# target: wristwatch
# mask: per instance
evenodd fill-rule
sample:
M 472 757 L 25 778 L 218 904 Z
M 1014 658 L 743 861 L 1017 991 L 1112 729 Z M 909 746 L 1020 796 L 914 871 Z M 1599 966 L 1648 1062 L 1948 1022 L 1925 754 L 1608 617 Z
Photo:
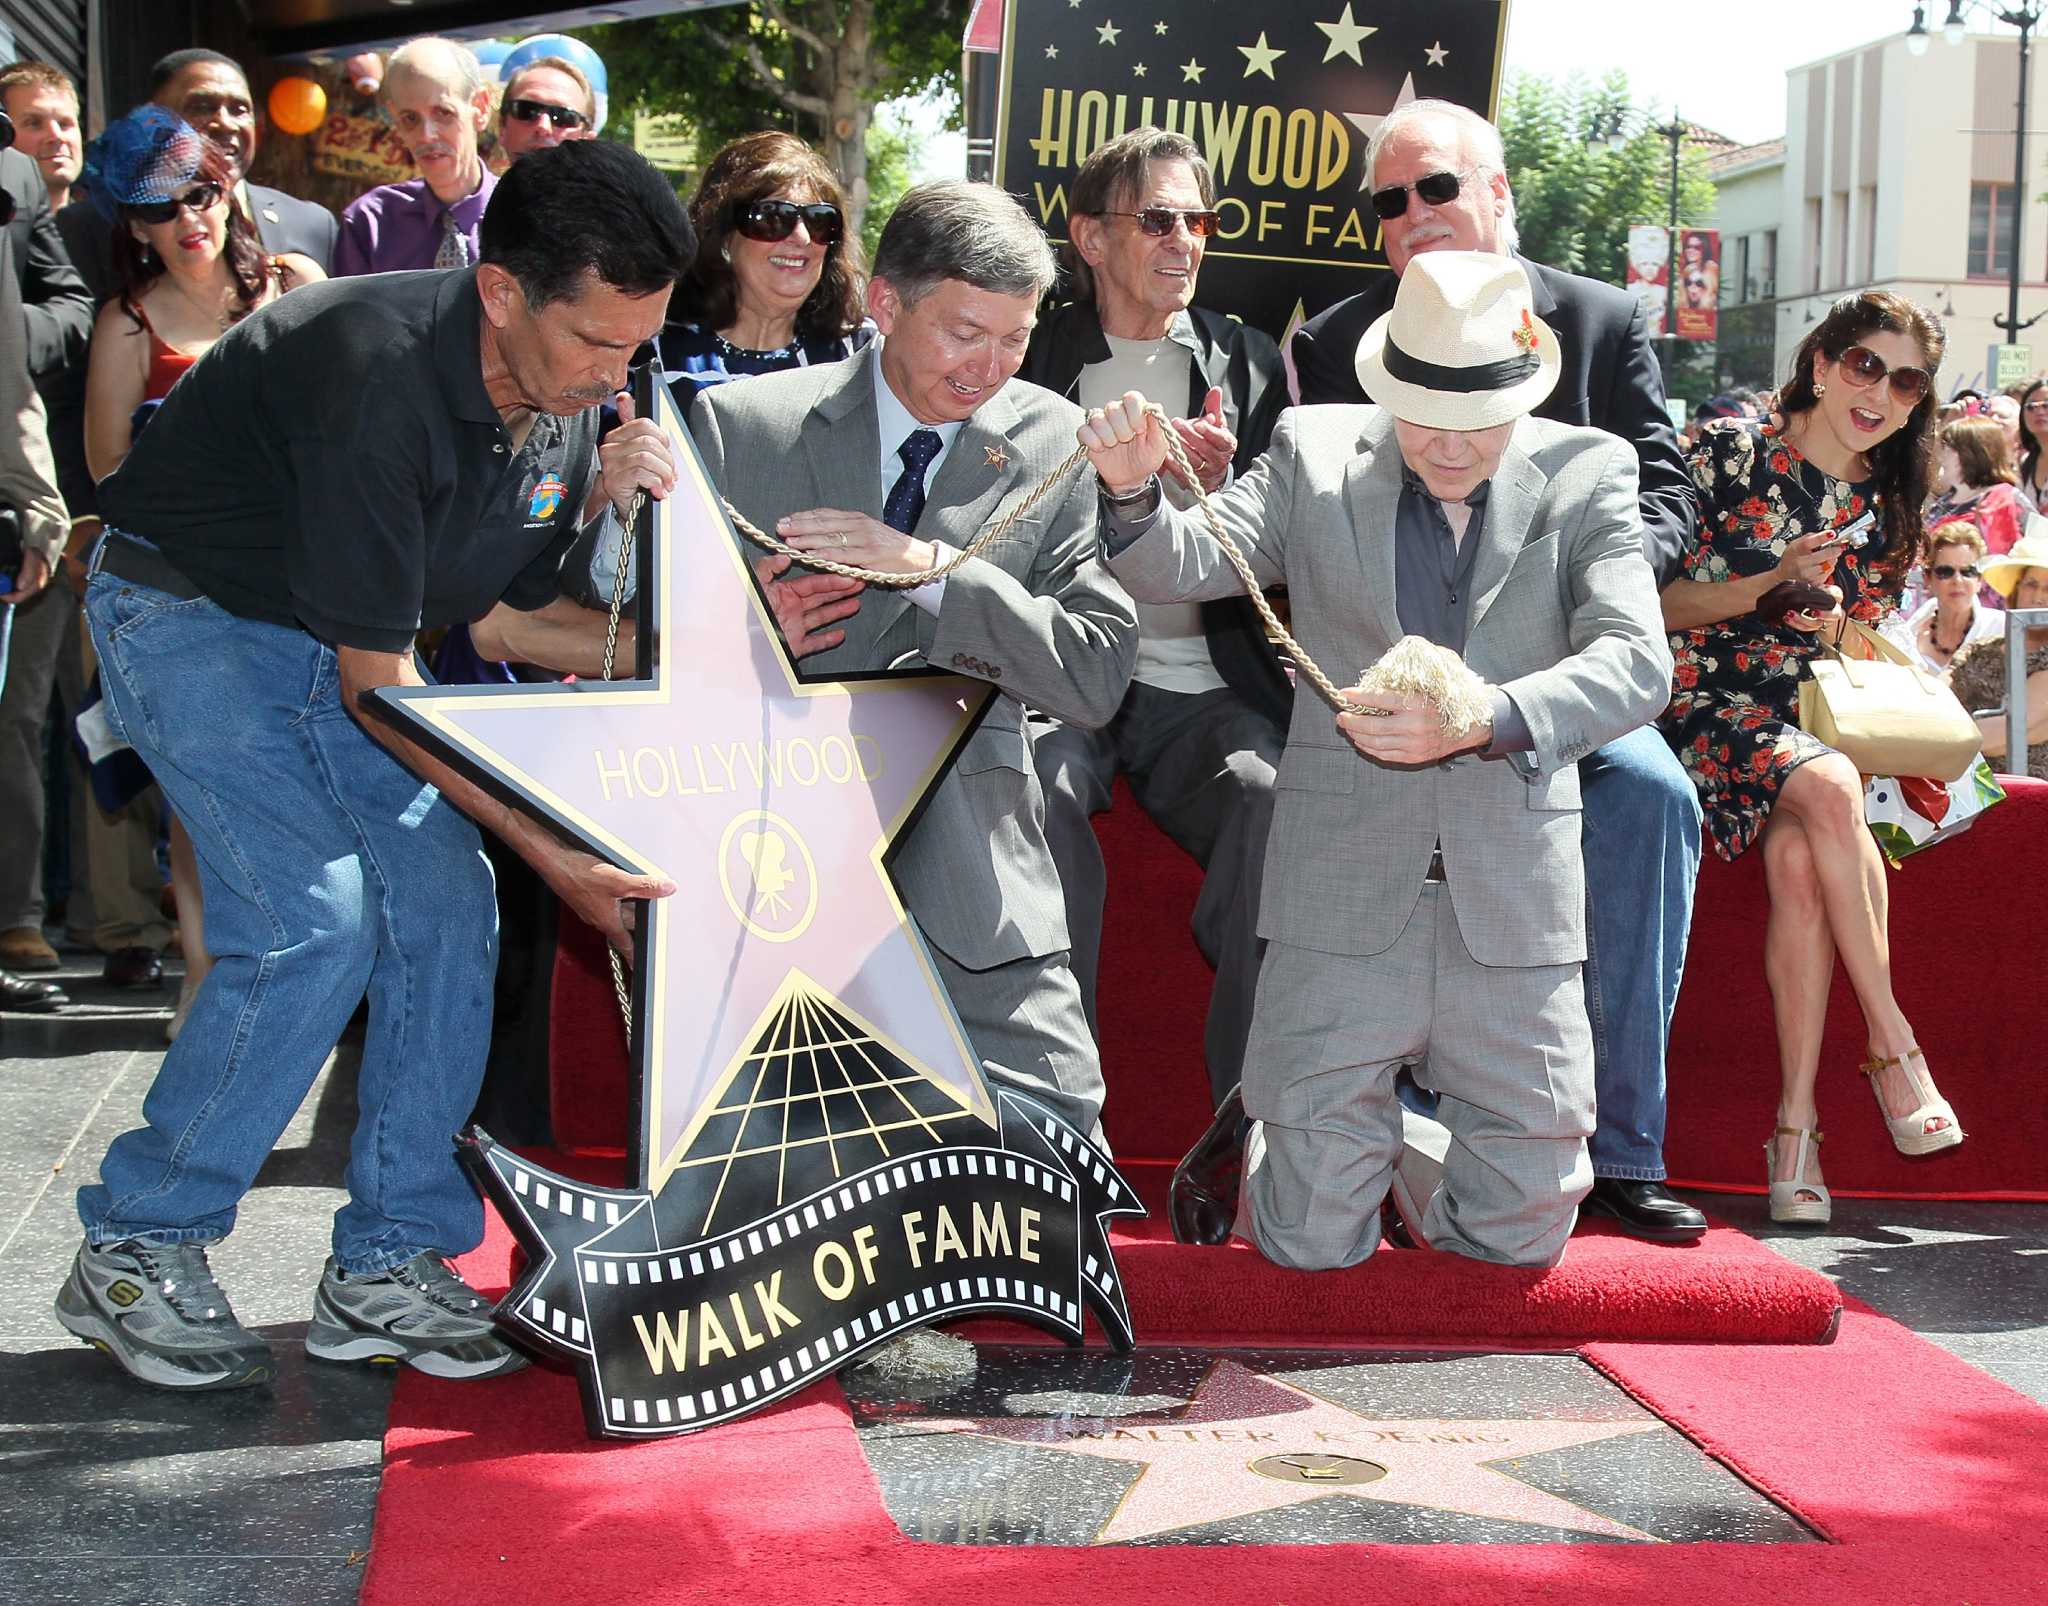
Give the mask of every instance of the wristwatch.
M 1109 506 L 1119 509 L 1134 508 L 1155 498 L 1160 491 L 1160 482 L 1156 474 L 1139 487 L 1121 494 L 1112 492 L 1105 482 L 1098 480 L 1098 491 L 1100 499 Z

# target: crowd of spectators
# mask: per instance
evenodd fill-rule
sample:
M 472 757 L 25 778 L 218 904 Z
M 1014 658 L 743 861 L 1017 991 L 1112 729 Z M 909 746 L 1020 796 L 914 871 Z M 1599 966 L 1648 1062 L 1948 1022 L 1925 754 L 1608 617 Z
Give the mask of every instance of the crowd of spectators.
M 1074 179 L 1071 236 L 1057 291 L 1041 231 L 980 186 L 915 192 L 870 275 L 839 179 L 816 151 L 786 132 L 741 137 L 706 162 L 688 212 L 695 240 L 651 347 L 716 474 L 751 486 L 811 408 L 880 414 L 883 475 L 856 551 L 912 568 L 952 548 L 911 534 L 958 475 L 956 444 L 1015 375 L 1013 435 L 1054 440 L 1136 390 L 1162 403 L 1192 472 L 1105 502 L 1104 529 L 1259 487 L 1300 448 L 1283 410 L 1366 401 L 1362 340 L 1391 316 L 1413 263 L 1438 249 L 1518 262 L 1509 288 L 1555 331 L 1566 381 L 1536 406 L 1549 443 L 1590 427 L 1625 439 L 1629 511 L 1675 664 L 1674 696 L 1660 718 L 1569 753 L 1570 809 L 1585 813 L 1584 975 L 1586 1129 L 1546 1140 L 1591 1146 L 1583 1175 L 1547 1195 L 1548 1221 L 1461 1245 L 1486 1259 L 1555 1259 L 1577 1201 L 1649 1239 L 1697 1238 L 1705 1219 L 1664 1189 L 1664 1057 L 1702 840 L 1726 859 L 1760 846 L 1773 903 L 1764 945 L 1785 1055 L 1767 1165 L 1774 1217 L 1824 1222 L 1831 1202 L 1818 1168 L 1818 1047 L 1835 958 L 1843 959 L 1871 1034 L 1870 1082 L 1895 1145 L 1918 1155 L 1963 1137 L 1891 990 L 1880 866 L 1854 765 L 1796 728 L 1797 684 L 1831 620 L 1880 626 L 1981 714 L 1986 755 L 2004 757 L 2004 608 L 2048 603 L 2048 380 L 1937 404 L 1944 335 L 1931 313 L 1882 293 L 1845 296 L 1805 338 L 1779 389 L 1713 396 L 1673 431 L 1639 309 L 1622 292 L 1515 257 L 1514 203 L 1496 129 L 1470 111 L 1423 100 L 1383 120 L 1365 159 L 1393 273 L 1295 332 L 1288 365 L 1272 339 L 1197 301 L 1205 245 L 1218 228 L 1215 179 L 1193 141 L 1145 128 L 1103 146 Z M 82 144 L 77 86 L 41 62 L 0 69 L 18 149 L 1 153 L 0 316 L 26 331 L 1 376 L 0 514 L 11 511 L 22 551 L 0 597 L 0 811 L 29 829 L 0 860 L 0 1008 L 61 1009 L 44 863 L 62 870 L 62 932 L 98 951 L 110 986 L 158 988 L 174 920 L 186 967 L 174 1036 L 209 974 L 201 854 L 157 789 L 113 780 L 124 743 L 102 714 L 79 598 L 102 529 L 97 500 L 164 400 L 238 326 L 298 327 L 271 304 L 325 278 L 439 271 L 489 281 L 494 197 L 571 153 L 493 173 L 487 133 L 514 164 L 596 134 L 603 108 L 589 71 L 565 55 L 529 55 L 499 84 L 460 42 L 412 39 L 381 65 L 380 101 L 419 176 L 367 190 L 340 214 L 249 181 L 259 130 L 246 73 L 218 52 L 182 50 L 156 65 L 149 99 Z M 1216 1122 L 1176 1188 L 1175 1231 L 1204 1242 L 1229 1234 L 1246 1118 L 1273 1120 L 1286 1095 L 1241 1096 L 1269 926 L 1260 909 L 1277 777 L 1304 706 L 1242 595 L 1132 605 L 1090 554 L 1092 506 L 1059 514 L 1060 575 L 1028 566 L 978 604 L 975 570 L 954 575 L 949 593 L 1047 656 L 1046 696 L 979 731 L 1010 791 L 952 846 L 989 858 L 985 909 L 956 865 L 950 904 L 917 911 L 972 1029 L 1046 1069 L 1017 1075 L 1090 1130 L 1102 1096 L 1092 1043 L 1105 868 L 1090 825 L 1117 775 L 1207 872 L 1194 935 L 1218 971 L 1205 1048 Z M 913 590 L 897 639 L 846 639 L 852 599 L 766 569 L 784 631 L 831 667 L 876 668 L 924 647 L 947 590 Z M 1486 498 L 1447 497 L 1414 465 L 1398 482 L 1400 542 L 1457 541 Z M 2027 636 L 2029 771 L 2048 776 L 2048 631 Z M 1394 1073 L 1412 1115 L 1461 1117 L 1424 1058 Z M 1546 739 L 1499 690 L 1486 756 L 1524 755 Z M 1469 565 L 1447 568 L 1431 639 L 1462 645 Z M 460 619 L 452 637 L 480 675 L 511 639 L 493 627 L 472 646 Z M 1352 1259 L 1377 1242 L 1376 1201 L 1347 1228 Z M 67 755 L 82 750 L 46 812 L 47 747 Z M 988 845 L 994 816 L 1016 814 L 1014 854 Z M 601 542 L 584 594 L 610 590 Z

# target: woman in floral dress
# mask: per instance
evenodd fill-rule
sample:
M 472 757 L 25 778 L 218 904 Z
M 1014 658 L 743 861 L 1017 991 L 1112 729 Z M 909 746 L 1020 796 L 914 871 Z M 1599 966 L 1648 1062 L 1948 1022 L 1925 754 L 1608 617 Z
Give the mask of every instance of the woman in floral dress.
M 1871 1055 L 1866 1067 L 1897 1148 L 1915 1155 L 1953 1146 L 1963 1138 L 1951 1108 L 1936 1093 L 1923 1056 L 1892 992 L 1884 867 L 1864 820 L 1862 779 L 1851 762 L 1797 727 L 1798 686 L 1844 614 L 1871 624 L 1896 608 L 1904 575 L 1917 558 L 1928 471 L 1933 379 L 1946 341 L 1933 315 L 1890 293 L 1868 292 L 1841 299 L 1799 346 L 1775 416 L 1763 421 L 1729 421 L 1706 431 L 1691 458 L 1699 505 L 1694 548 L 1662 599 L 1676 664 L 1674 697 L 1660 724 L 1701 794 L 1707 840 L 1728 860 L 1761 841 L 1771 904 L 1764 945 L 1781 1058 L 1781 1099 L 1768 1155 L 1773 1220 L 1825 1223 L 1831 1204 L 1818 1170 L 1817 1076 L 1824 1018 L 1836 957 L 1842 960 L 1865 1016 Z M 1767 592 L 1787 579 L 1822 584 L 1836 596 L 1832 612 L 1792 612 L 1776 624 L 1757 611 Z M 1842 540 L 1860 524 L 1864 546 Z

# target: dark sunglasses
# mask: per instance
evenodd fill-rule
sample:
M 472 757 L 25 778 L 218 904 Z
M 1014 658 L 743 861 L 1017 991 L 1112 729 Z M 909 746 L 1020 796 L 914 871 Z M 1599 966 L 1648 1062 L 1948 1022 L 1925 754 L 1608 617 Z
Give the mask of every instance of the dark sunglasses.
M 181 210 L 189 210 L 196 214 L 206 212 L 219 203 L 225 192 L 220 182 L 209 181 L 198 184 L 182 195 L 165 201 L 134 204 L 128 208 L 135 218 L 147 225 L 160 225 L 174 222 Z
M 1981 570 L 1975 565 L 1967 565 L 1959 567 L 1947 564 L 1939 564 L 1930 566 L 1929 573 L 1936 579 L 1945 581 L 1958 578 L 1977 579 L 1981 577 Z
M 523 123 L 533 123 L 545 118 L 556 128 L 573 130 L 588 126 L 591 120 L 582 113 L 567 107 L 522 98 L 506 101 L 504 109 L 505 115 Z
M 1096 215 L 1128 217 L 1136 219 L 1141 234 L 1153 237 L 1166 237 L 1172 233 L 1177 222 L 1184 223 L 1191 236 L 1207 238 L 1220 230 L 1220 213 L 1210 209 L 1177 209 L 1154 205 L 1135 211 L 1105 211 Z
M 1429 206 L 1442 206 L 1457 198 L 1462 189 L 1463 175 L 1450 172 L 1437 172 L 1419 178 L 1411 188 Z M 1407 209 L 1410 186 L 1394 185 L 1373 191 L 1370 198 L 1375 213 L 1382 221 L 1392 221 L 1404 215 Z
M 1931 389 L 1932 377 L 1925 369 L 1909 366 L 1891 368 L 1882 357 L 1862 345 L 1852 345 L 1842 352 L 1837 361 L 1848 382 L 1860 388 L 1871 386 L 1888 378 L 1892 395 L 1902 403 L 1915 404 Z
M 843 235 L 843 218 L 839 208 L 831 203 L 797 203 L 785 200 L 764 200 L 737 204 L 734 209 L 733 226 L 743 237 L 762 242 L 780 242 L 791 236 L 799 220 L 803 222 L 812 241 L 828 246 L 837 243 Z

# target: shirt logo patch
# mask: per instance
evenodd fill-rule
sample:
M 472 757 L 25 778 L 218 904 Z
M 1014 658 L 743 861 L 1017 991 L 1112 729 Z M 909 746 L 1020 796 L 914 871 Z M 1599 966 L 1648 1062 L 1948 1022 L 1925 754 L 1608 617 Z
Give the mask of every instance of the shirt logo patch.
M 567 490 L 566 484 L 553 473 L 548 473 L 534 488 L 529 499 L 528 514 L 530 522 L 545 522 L 553 519 L 560 507 Z

